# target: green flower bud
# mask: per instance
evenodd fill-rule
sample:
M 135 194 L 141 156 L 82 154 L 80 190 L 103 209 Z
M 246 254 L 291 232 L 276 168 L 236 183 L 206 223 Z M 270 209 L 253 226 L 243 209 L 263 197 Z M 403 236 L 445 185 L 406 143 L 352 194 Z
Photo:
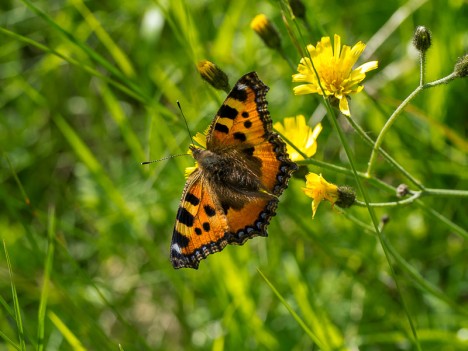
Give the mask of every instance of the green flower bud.
M 338 206 L 342 208 L 347 208 L 353 205 L 355 201 L 356 197 L 356 195 L 354 189 L 348 186 L 339 186 L 338 189 L 338 200 L 334 203 Z
M 422 26 L 418 26 L 415 31 L 413 38 L 413 44 L 418 51 L 422 52 L 426 52 L 429 48 L 431 45 L 431 33 L 426 27 Z
M 257 33 L 264 42 L 266 46 L 270 47 L 270 48 L 279 50 L 281 47 L 281 40 L 279 35 L 276 29 L 273 25 L 264 14 L 259 14 L 251 21 L 250 25 L 253 30 Z
M 229 92 L 230 89 L 229 84 L 228 77 L 218 66 L 211 62 L 206 60 L 203 60 L 197 63 L 197 69 L 203 79 L 216 89 L 221 90 L 225 90 L 223 91 Z
M 301 0 L 290 0 L 289 3 L 291 9 L 294 16 L 298 18 L 305 19 L 305 15 L 306 11 L 305 5 L 303 4 Z
M 458 59 L 456 65 L 455 63 L 454 71 L 458 78 L 459 77 L 464 77 L 468 76 L 468 54 L 466 54 L 462 57 L 461 57 Z

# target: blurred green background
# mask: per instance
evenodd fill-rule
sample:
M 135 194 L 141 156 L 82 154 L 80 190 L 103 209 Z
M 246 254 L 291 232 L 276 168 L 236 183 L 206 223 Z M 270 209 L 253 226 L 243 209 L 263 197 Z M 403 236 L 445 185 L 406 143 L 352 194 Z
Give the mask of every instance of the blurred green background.
M 199 270 L 173 270 L 168 256 L 174 220 L 184 183 L 184 168 L 194 163 L 188 156 L 141 167 L 140 162 L 186 152 L 191 141 L 175 101 L 180 101 L 192 133 L 206 129 L 225 96 L 200 79 L 195 63 L 204 58 L 214 62 L 229 74 L 231 86 L 243 74 L 254 70 L 271 89 L 267 96 L 273 122 L 302 113 L 315 125 L 323 116 L 318 97 L 293 95 L 291 77 L 294 72 L 278 53 L 267 48 L 249 26 L 253 16 L 264 12 L 279 30 L 286 55 L 296 65 L 301 59 L 288 34 L 283 15 L 298 42 L 315 44 L 324 35 L 340 34 L 343 44 L 353 45 L 360 40 L 369 44 L 361 61 L 379 60 L 379 69 L 368 74 L 365 93 L 354 96 L 350 103 L 354 118 L 374 140 L 390 114 L 419 84 L 418 52 L 410 45 L 415 26 L 426 25 L 434 34 L 426 62 L 428 82 L 451 74 L 457 58 L 465 54 L 468 43 L 468 2 L 463 0 L 348 2 L 333 0 L 305 1 L 307 22 L 293 22 L 281 1 L 81 1 L 1 1 L 0 7 L 0 232 L 6 248 L 0 255 L 0 350 L 30 349 L 73 350 L 143 350 L 467 350 L 468 344 L 467 198 L 427 196 L 419 204 L 376 209 L 377 216 L 389 215 L 384 234 L 392 255 L 387 260 L 376 234 L 365 227 L 371 224 L 368 209 L 353 207 L 344 214 L 323 203 L 312 221 L 310 202 L 303 194 L 304 179 L 292 179 L 269 226 L 269 237 L 250 240 L 242 247 L 231 246 L 201 262 Z M 467 81 L 459 78 L 449 84 L 428 90 L 419 95 L 399 118 L 383 143 L 383 148 L 426 187 L 467 190 Z M 335 131 L 325 117 L 315 160 L 350 168 Z M 343 117 L 339 121 L 350 144 L 359 170 L 365 172 L 371 149 L 355 133 Z M 395 169 L 379 158 L 375 176 L 394 187 L 407 180 Z M 331 182 L 356 186 L 353 177 L 310 164 L 308 170 L 322 174 Z M 395 195 L 364 181 L 372 202 L 396 201 Z

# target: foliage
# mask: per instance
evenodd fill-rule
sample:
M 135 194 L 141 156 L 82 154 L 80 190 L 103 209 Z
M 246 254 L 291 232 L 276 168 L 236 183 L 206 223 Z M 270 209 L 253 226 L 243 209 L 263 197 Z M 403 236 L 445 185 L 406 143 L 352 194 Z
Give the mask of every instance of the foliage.
M 432 42 L 424 61 L 426 83 L 450 75 L 458 57 L 465 55 L 467 5 L 463 1 L 421 0 L 376 2 L 304 1 L 306 17 L 293 19 L 285 1 L 141 1 L 127 2 L 10 0 L 0 3 L 0 87 L 0 170 L 0 229 L 5 251 L 0 257 L 0 349 L 77 350 L 143 350 L 256 349 L 465 350 L 468 346 L 468 289 L 466 191 L 467 187 L 467 79 L 455 79 L 448 84 L 421 90 L 399 113 L 377 148 L 374 142 L 391 115 L 420 84 L 419 54 L 411 44 L 415 28 L 422 24 L 432 31 Z M 243 74 L 254 70 L 271 89 L 267 96 L 274 123 L 288 116 L 305 115 L 311 127 L 322 122 L 316 155 L 299 163 L 335 184 L 353 186 L 361 205 L 342 210 L 322 203 L 312 221 L 309 197 L 303 195 L 304 177 L 292 178 L 269 228 L 269 237 L 250 240 L 242 247 L 231 246 L 201 262 L 199 270 L 173 270 L 168 258 L 172 229 L 184 179 L 184 168 L 193 164 L 189 157 L 180 157 L 143 167 L 139 162 L 187 152 L 190 139 L 176 104 L 179 100 L 192 132 L 205 130 L 226 94 L 210 87 L 197 73 L 197 62 L 210 59 L 227 73 L 232 84 Z M 361 61 L 379 60 L 379 69 L 367 73 L 363 91 L 350 100 L 352 119 L 339 115 L 326 100 L 313 95 L 294 96 L 292 78 L 305 46 L 337 33 L 348 46 L 362 40 L 367 45 Z M 281 36 L 281 49 L 270 49 L 250 27 L 251 19 L 264 12 Z M 413 193 L 397 199 L 396 188 L 403 182 Z M 394 165 L 379 150 L 380 146 L 401 168 Z M 373 167 L 367 166 L 374 147 Z

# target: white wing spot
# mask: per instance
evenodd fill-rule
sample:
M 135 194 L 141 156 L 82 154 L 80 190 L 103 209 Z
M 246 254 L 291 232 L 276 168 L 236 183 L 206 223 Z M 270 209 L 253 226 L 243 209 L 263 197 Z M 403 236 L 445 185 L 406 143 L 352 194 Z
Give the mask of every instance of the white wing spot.
M 240 90 L 246 90 L 247 86 L 247 85 L 240 83 L 237 84 L 237 89 Z
M 172 245 L 171 248 L 173 250 L 180 254 L 181 254 L 181 250 L 180 246 L 176 243 Z

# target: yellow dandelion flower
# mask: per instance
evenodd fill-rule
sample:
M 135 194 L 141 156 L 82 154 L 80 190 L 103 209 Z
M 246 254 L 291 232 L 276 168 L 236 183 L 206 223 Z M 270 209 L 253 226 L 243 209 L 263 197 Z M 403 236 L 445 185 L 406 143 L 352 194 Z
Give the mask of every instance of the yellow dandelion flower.
M 324 199 L 328 201 L 333 205 L 338 201 L 339 197 L 339 193 L 338 188 L 336 185 L 329 183 L 320 175 L 313 173 L 309 173 L 306 177 L 306 187 L 302 189 L 306 195 L 313 199 L 312 204 L 312 217 L 314 217 L 317 209 L 320 203 Z
M 206 149 L 207 146 L 206 141 L 206 137 L 209 131 L 209 128 L 207 128 L 204 133 L 197 132 L 195 136 L 193 138 L 194 141 L 199 144 L 202 148 Z
M 322 129 L 322 125 L 318 123 L 313 130 L 306 123 L 306 119 L 302 114 L 295 117 L 288 117 L 284 119 L 283 124 L 280 122 L 276 122 L 273 127 L 299 150 L 308 157 L 312 156 L 316 153 L 317 147 L 316 140 Z M 292 161 L 297 161 L 304 160 L 304 158 L 294 147 L 287 143 L 287 151 Z
M 199 146 L 205 149 L 206 149 L 206 136 L 209 130 L 209 126 L 205 131 L 204 133 L 197 132 L 193 139 Z M 190 166 L 185 168 L 185 170 L 184 175 L 186 179 L 198 168 L 198 164 L 199 163 L 195 162 L 194 166 Z M 191 150 L 189 150 L 188 153 L 191 154 Z
M 367 72 L 375 69 L 379 66 L 377 61 L 367 62 L 353 70 L 352 68 L 364 50 L 366 45 L 360 41 L 353 46 L 352 48 L 346 45 L 341 46 L 341 40 L 340 36 L 335 34 L 334 39 L 334 46 L 332 47 L 330 37 L 322 37 L 321 41 L 315 46 L 309 44 L 307 47 L 310 57 L 303 57 L 298 66 L 298 73 L 293 75 L 293 82 L 302 82 L 307 83 L 294 87 L 294 93 L 298 95 L 316 93 L 329 97 L 333 97 L 339 100 L 339 109 L 345 116 L 350 116 L 350 112 L 347 97 L 351 94 L 359 93 L 364 87 L 358 84 L 365 78 Z M 315 67 L 319 78 L 318 80 L 315 72 L 313 66 Z M 319 79 L 323 90 L 320 88 Z

